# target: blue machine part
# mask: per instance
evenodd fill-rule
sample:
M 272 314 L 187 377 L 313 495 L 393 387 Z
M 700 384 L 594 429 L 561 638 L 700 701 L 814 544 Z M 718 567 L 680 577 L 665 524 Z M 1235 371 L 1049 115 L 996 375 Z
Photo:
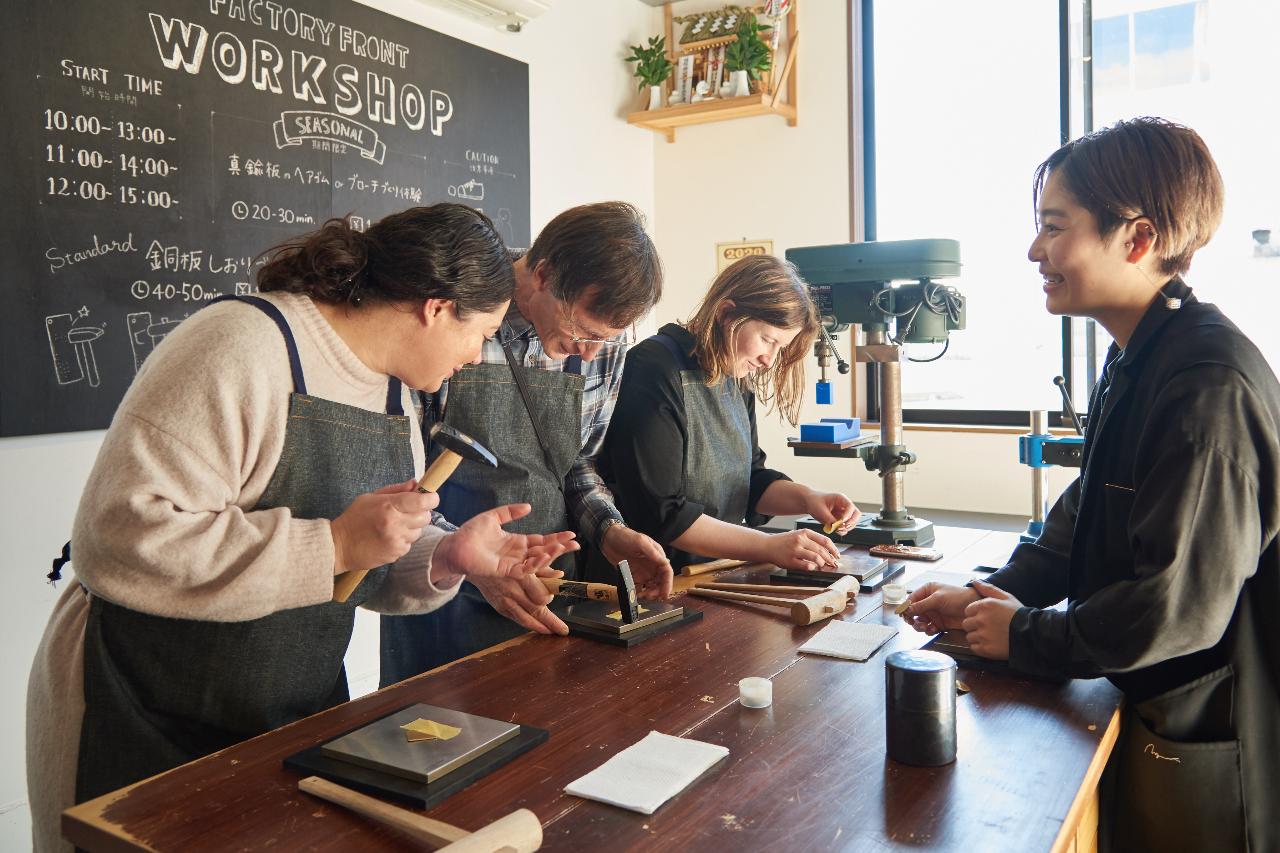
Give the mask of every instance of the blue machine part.
M 822 405 L 830 405 L 833 401 L 831 383 L 823 381 L 816 382 L 816 403 Z
M 1070 467 L 1080 467 L 1084 440 L 1082 436 L 1063 436 L 1057 437 L 1050 435 L 1026 434 L 1018 437 L 1019 463 L 1034 468 L 1042 468 L 1055 466 Z
M 823 418 L 817 423 L 800 424 L 800 441 L 807 442 L 839 443 L 860 436 L 860 419 L 854 418 Z
M 1019 537 L 1020 543 L 1024 543 L 1035 542 L 1043 532 L 1044 526 L 1044 522 L 1032 520 L 1028 522 L 1027 528 Z

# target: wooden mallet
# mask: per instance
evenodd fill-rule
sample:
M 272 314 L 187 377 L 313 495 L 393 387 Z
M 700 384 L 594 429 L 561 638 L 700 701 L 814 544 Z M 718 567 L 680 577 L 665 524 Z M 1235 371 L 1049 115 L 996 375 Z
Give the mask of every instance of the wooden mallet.
M 542 841 L 542 828 L 536 815 L 528 809 L 519 809 L 471 833 L 452 825 L 390 804 L 313 775 L 298 781 L 299 789 L 311 795 L 342 806 L 380 824 L 391 827 L 411 837 L 448 853 L 530 853 L 540 848 Z
M 639 609 L 633 577 L 630 570 L 628 561 L 624 560 L 618 563 L 619 581 L 617 585 L 594 582 L 586 582 L 547 578 L 539 579 L 550 594 L 582 599 L 610 601 L 618 603 L 622 623 L 633 624 L 639 616 Z
M 495 456 L 482 445 L 454 428 L 438 421 L 430 429 L 430 439 L 442 447 L 442 451 L 427 469 L 417 485 L 417 491 L 421 493 L 436 492 L 453 473 L 463 459 L 467 459 L 496 468 L 497 464 Z M 370 570 L 358 570 L 344 573 L 335 580 L 332 601 L 345 602 Z
M 827 619 L 843 611 L 848 605 L 851 591 L 856 591 L 856 578 L 845 577 L 836 581 L 819 593 L 803 599 L 795 600 L 786 598 L 723 590 L 698 586 L 687 590 L 690 594 L 704 597 L 745 602 L 789 609 L 792 623 L 803 626 Z M 724 586 L 719 583 L 710 586 Z

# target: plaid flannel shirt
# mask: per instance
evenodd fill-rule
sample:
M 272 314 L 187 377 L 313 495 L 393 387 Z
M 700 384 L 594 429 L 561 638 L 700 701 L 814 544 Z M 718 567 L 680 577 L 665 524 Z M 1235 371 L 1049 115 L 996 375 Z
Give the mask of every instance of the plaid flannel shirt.
M 601 538 L 610 523 L 624 520 L 615 505 L 613 496 L 597 470 L 596 460 L 603 446 L 607 428 L 618 398 L 625 357 L 629 347 L 625 342 L 603 348 L 595 358 L 582 364 L 584 382 L 581 428 L 582 447 L 565 480 L 565 494 L 570 518 L 583 542 L 599 547 Z M 556 372 L 563 370 L 565 360 L 548 358 L 532 323 L 521 314 L 513 301 L 495 338 L 484 343 L 481 356 L 482 364 L 507 365 L 501 341 L 508 341 L 518 364 Z M 447 381 L 437 394 L 441 417 L 447 405 L 448 387 Z M 437 514 L 435 524 L 446 529 L 456 529 Z

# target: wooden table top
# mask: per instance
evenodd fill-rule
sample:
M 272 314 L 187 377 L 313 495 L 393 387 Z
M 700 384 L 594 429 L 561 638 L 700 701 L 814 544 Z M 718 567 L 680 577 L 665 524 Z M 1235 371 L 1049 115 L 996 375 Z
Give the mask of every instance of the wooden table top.
M 622 849 L 739 850 L 892 849 L 1023 851 L 1059 849 L 1070 835 L 1102 768 L 1118 728 L 1119 692 L 1104 680 L 1050 684 L 961 668 L 960 675 L 972 692 L 957 699 L 958 759 L 951 765 L 932 769 L 905 766 L 885 758 L 884 657 L 893 650 L 918 647 L 926 639 L 881 608 L 875 592 L 838 618 L 901 625 L 900 633 L 865 664 L 798 654 L 795 649 L 825 624 L 795 628 L 781 610 L 680 595 L 677 602 L 704 611 L 705 619 L 628 649 L 582 639 L 527 635 L 68 810 L 62 818 L 65 836 L 89 851 L 326 850 L 398 851 L 418 848 L 407 837 L 297 791 L 298 774 L 283 769 L 283 758 L 416 701 L 548 729 L 551 739 L 427 812 L 431 816 L 473 830 L 520 807 L 533 810 L 544 824 L 544 850 Z M 563 787 L 654 730 L 727 746 L 731 754 L 705 777 L 649 817 L 565 794 Z M 948 553 L 939 564 L 911 563 L 905 580 L 933 571 L 966 571 L 974 565 L 1001 565 L 1016 541 L 1016 534 L 940 527 L 937 544 Z M 737 681 L 751 675 L 772 677 L 774 704 L 767 710 L 739 706 Z M 721 573 L 720 580 L 759 577 L 766 569 Z M 679 589 L 712 576 L 677 580 Z

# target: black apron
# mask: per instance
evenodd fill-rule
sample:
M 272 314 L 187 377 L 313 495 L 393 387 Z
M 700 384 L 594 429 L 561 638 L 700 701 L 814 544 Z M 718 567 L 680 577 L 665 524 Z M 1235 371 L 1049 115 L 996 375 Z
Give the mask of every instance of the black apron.
M 344 702 L 349 698 L 343 660 L 352 632 L 355 607 L 373 595 L 385 580 L 386 566 L 370 572 L 345 603 L 332 602 L 287 610 L 249 621 L 219 622 L 167 618 L 134 611 L 91 594 L 84 646 L 84 712 L 77 769 L 76 802 L 82 802 Z M 386 415 L 308 396 L 293 336 L 280 310 L 265 299 L 240 298 L 270 315 L 284 335 L 295 383 L 282 455 L 256 510 L 286 507 L 296 518 L 335 518 L 359 495 L 409 478 L 414 471 L 408 419 L 402 412 L 400 381 L 389 380 Z
M 716 387 L 707 387 L 705 373 L 691 354 L 684 351 L 672 336 L 660 333 L 651 338 L 667 347 L 679 365 L 687 428 L 687 441 L 684 454 L 684 492 L 686 499 L 701 504 L 710 517 L 732 524 L 744 524 L 749 506 L 753 451 L 750 417 L 745 398 L 737 380 L 728 376 Z M 667 545 L 666 549 L 674 569 L 705 560 L 706 556 L 691 554 Z
M 584 382 L 580 357 L 566 359 L 563 371 L 556 372 L 521 365 L 485 364 L 467 366 L 450 380 L 443 421 L 483 444 L 497 457 L 498 468 L 464 460 L 440 490 L 439 510 L 451 523 L 462 524 L 475 515 L 508 503 L 530 503 L 532 513 L 505 527 L 514 532 L 542 534 L 571 529 L 564 492 L 565 479 L 581 451 L 582 409 Z M 443 607 L 425 615 L 381 617 L 380 685 L 384 687 L 521 635 L 526 629 L 496 612 L 475 586 L 464 581 L 458 595 Z M 579 577 L 575 555 L 567 554 L 555 563 L 571 580 Z M 544 452 L 535 435 L 530 418 L 537 418 L 550 446 Z M 531 409 L 527 408 L 512 374 L 517 369 L 525 381 Z M 556 609 L 567 605 L 556 599 Z

